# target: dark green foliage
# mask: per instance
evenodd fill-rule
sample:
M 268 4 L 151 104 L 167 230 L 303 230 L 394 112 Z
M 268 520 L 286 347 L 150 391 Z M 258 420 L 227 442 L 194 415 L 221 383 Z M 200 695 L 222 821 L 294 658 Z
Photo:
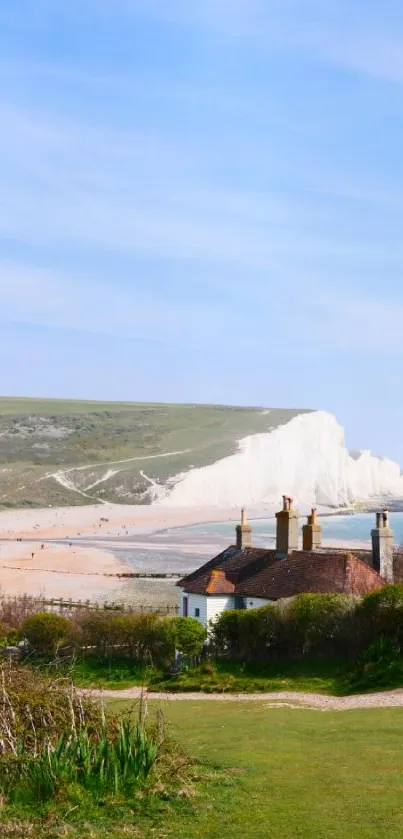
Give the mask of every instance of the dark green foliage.
M 28 641 L 33 650 L 37 653 L 42 654 L 54 654 L 56 650 L 65 644 L 72 641 L 74 634 L 74 630 L 73 625 L 69 619 L 57 614 L 46 612 L 41 612 L 26 619 L 22 626 L 22 634 Z
M 334 595 L 302 594 L 285 603 L 271 604 L 258 609 L 223 612 L 213 625 L 212 642 L 217 654 L 244 661 L 271 661 L 308 656 L 322 656 L 347 659 L 356 657 L 364 649 L 368 634 L 365 628 L 371 615 L 370 622 L 373 627 L 373 613 L 379 615 L 377 632 L 385 629 L 388 619 L 395 635 L 398 610 L 402 607 L 401 627 L 403 631 L 403 597 L 397 593 L 380 598 L 361 605 L 355 600 L 344 595 Z M 392 611 L 393 617 L 385 618 Z M 386 589 L 374 594 L 381 595 Z
M 283 630 L 280 610 L 274 605 L 268 605 L 257 609 L 228 611 L 222 614 L 214 625 L 213 644 L 219 654 L 226 654 L 230 657 L 247 661 L 256 660 L 266 660 L 278 656 L 284 647 Z
M 317 654 L 331 656 L 348 656 L 348 647 L 351 637 L 352 618 L 354 611 L 354 601 L 348 596 L 336 594 L 301 594 L 293 599 L 284 610 L 282 616 L 290 655 L 296 655 Z
M 90 647 L 111 660 L 115 656 L 121 656 L 123 649 L 132 660 L 146 663 L 157 666 L 170 666 L 175 657 L 175 637 L 172 619 L 153 614 L 142 614 L 120 615 L 98 612 L 87 614 L 80 622 L 83 644 Z
M 362 638 L 362 645 L 366 646 L 376 641 L 379 637 L 384 636 L 391 640 L 397 648 L 401 649 L 403 645 L 403 585 L 389 585 L 365 596 L 357 607 L 357 620 Z
M 118 615 L 106 612 L 88 612 L 79 622 L 79 626 L 81 633 L 83 645 L 94 648 L 102 655 L 109 658 L 113 653 L 114 649 L 128 644 L 129 632 L 130 616 Z

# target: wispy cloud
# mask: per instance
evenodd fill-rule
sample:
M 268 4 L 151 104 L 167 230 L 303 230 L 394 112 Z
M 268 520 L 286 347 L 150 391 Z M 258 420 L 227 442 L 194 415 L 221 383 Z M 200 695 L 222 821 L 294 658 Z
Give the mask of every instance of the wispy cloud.
M 305 55 L 326 64 L 334 64 L 354 71 L 394 82 L 403 82 L 403 53 L 402 12 L 399 0 L 386 0 L 381 4 L 373 0 L 368 0 L 364 3 L 341 0 L 336 4 L 323 0 L 249 0 L 216 0 L 199 4 L 178 0 L 167 3 L 162 0 L 118 0 L 122 9 L 134 15 L 173 24 L 206 29 L 226 39 L 235 39 L 240 42 L 276 52 L 289 52 Z

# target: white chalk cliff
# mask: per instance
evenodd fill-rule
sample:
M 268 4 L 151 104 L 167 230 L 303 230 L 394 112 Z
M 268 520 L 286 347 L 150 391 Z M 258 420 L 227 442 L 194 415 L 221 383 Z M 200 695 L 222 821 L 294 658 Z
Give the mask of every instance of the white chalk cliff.
M 358 501 L 367 501 L 376 497 L 403 498 L 403 479 L 399 465 L 390 460 L 373 456 L 368 450 L 351 455 L 345 445 L 344 431 L 333 415 L 319 411 L 299 415 L 286 424 L 271 431 L 246 437 L 239 441 L 237 452 L 206 467 L 198 468 L 172 477 L 167 488 L 162 491 L 158 500 L 160 504 L 176 506 L 220 506 L 225 507 L 246 505 L 252 507 L 277 504 L 283 492 L 293 496 L 300 505 L 320 505 L 338 507 Z

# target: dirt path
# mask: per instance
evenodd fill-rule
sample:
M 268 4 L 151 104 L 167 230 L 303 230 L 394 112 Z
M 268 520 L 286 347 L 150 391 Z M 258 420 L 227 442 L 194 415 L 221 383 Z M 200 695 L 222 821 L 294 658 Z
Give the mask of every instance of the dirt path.
M 249 693 L 231 694 L 194 692 L 184 693 L 144 692 L 149 700 L 166 701 L 209 701 L 240 702 L 262 701 L 266 703 L 266 707 L 274 708 L 278 707 L 305 708 L 326 711 L 336 711 L 380 707 L 403 707 L 403 689 L 395 689 L 397 690 L 344 697 L 327 696 L 319 694 L 285 691 L 279 692 L 248 694 Z M 141 698 L 142 689 L 138 687 L 118 690 L 81 689 L 81 693 L 99 698 L 134 700 Z

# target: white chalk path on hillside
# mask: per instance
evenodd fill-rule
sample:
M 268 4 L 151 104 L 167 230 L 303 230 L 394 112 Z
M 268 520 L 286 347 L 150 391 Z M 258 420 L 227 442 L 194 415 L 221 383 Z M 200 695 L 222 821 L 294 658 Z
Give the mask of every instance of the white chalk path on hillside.
M 92 489 L 98 485 L 107 481 L 121 470 L 116 470 L 108 469 L 106 473 L 99 479 L 86 487 L 82 490 L 75 486 L 74 482 L 67 477 L 69 474 L 102 467 L 108 467 L 138 461 L 147 461 L 172 457 L 184 454 L 191 453 L 192 449 L 181 450 L 154 455 L 138 456 L 118 460 L 84 465 L 75 467 L 71 467 L 66 470 L 58 470 L 57 472 L 49 473 L 39 478 L 37 482 L 53 479 L 66 489 L 70 491 L 78 493 L 82 496 L 99 503 L 108 503 L 101 498 L 89 495 L 87 491 Z

